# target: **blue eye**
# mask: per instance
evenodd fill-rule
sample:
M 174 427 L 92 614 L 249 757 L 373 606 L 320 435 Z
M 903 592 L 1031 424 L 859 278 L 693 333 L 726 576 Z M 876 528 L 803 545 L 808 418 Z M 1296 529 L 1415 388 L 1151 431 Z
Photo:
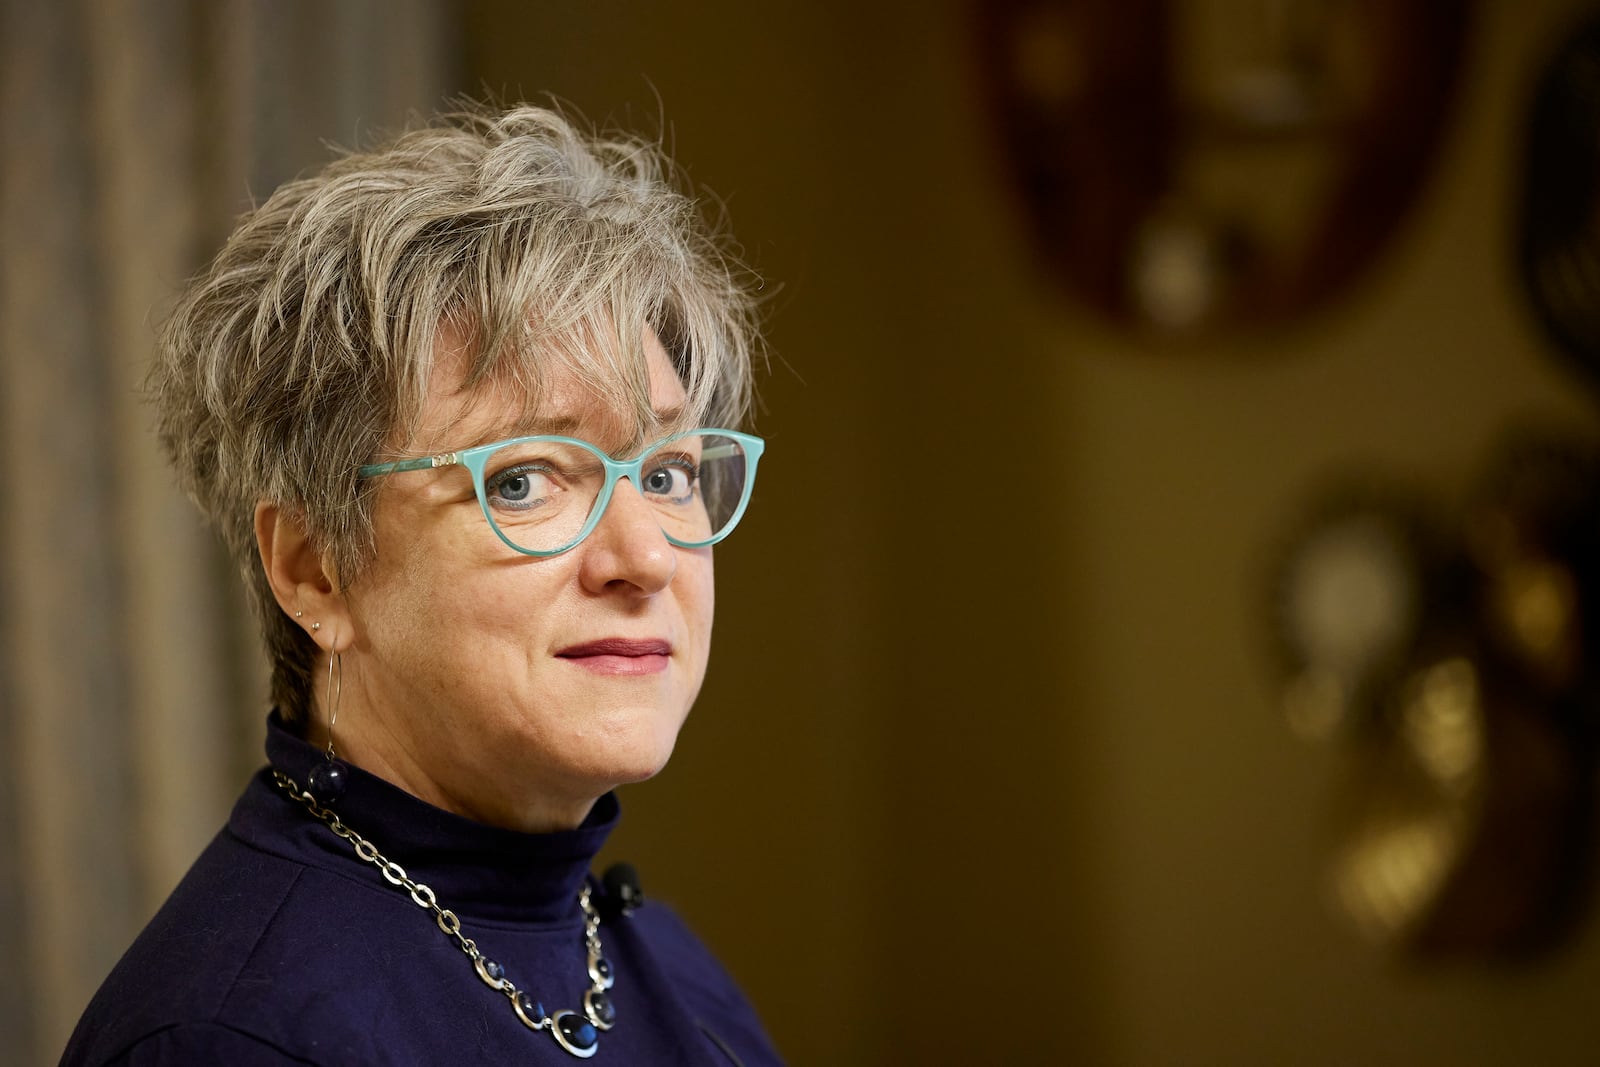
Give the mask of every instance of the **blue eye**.
M 683 504 L 693 499 L 698 478 L 698 472 L 694 463 L 686 457 L 660 457 L 658 464 L 642 474 L 640 489 L 646 495 L 675 504 Z
M 485 488 L 491 504 L 516 509 L 526 509 L 540 506 L 546 503 L 554 488 L 548 468 L 531 464 L 525 464 L 511 467 L 485 478 Z

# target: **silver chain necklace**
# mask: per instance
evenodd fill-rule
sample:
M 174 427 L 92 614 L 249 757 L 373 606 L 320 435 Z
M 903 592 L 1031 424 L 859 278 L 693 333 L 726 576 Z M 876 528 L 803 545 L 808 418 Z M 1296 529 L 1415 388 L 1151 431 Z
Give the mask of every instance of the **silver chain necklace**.
M 357 856 L 377 867 L 387 881 L 408 893 L 414 903 L 432 912 L 438 927 L 464 950 L 481 980 L 492 989 L 506 995 L 517 1018 L 532 1031 L 547 1030 L 562 1048 L 577 1058 L 591 1058 L 598 1050 L 599 1032 L 613 1028 L 616 1011 L 607 993 L 615 981 L 611 965 L 603 956 L 598 934 L 601 918 L 591 899 L 591 888 L 586 884 L 577 898 L 585 918 L 584 935 L 590 988 L 584 993 L 582 1014 L 566 1009 L 547 1014 L 542 1004 L 506 977 L 502 966 L 482 954 L 473 940 L 462 933 L 460 920 L 452 910 L 439 906 L 432 888 L 409 877 L 401 866 L 385 857 L 372 843 L 345 825 L 331 809 L 322 805 L 291 778 L 276 770 L 272 771 L 275 783 L 339 836 L 351 844 Z

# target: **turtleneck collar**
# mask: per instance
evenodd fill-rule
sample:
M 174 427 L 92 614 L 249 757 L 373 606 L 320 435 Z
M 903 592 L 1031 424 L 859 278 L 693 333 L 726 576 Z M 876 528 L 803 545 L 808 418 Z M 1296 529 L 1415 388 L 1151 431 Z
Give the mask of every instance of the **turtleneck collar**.
M 537 923 L 570 921 L 579 915 L 576 900 L 593 859 L 618 821 L 620 807 L 613 793 L 601 797 L 582 824 L 574 830 L 529 834 L 484 825 L 435 807 L 352 765 L 346 790 L 333 807 L 341 821 L 420 882 L 434 889 L 440 904 L 467 918 Z M 304 786 L 308 771 L 326 755 L 294 734 L 275 711 L 269 716 L 266 749 L 271 767 L 260 772 L 230 818 L 230 830 L 252 846 L 393 891 L 375 866 L 356 857 L 354 848 L 273 783 L 270 771 L 276 769 Z

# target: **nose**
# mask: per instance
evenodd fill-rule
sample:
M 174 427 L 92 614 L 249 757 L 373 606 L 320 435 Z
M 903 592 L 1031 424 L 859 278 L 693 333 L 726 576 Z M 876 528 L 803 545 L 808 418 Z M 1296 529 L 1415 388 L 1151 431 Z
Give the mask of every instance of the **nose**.
M 629 479 L 619 479 L 596 527 L 579 547 L 582 554 L 582 582 L 593 593 L 627 586 L 640 595 L 651 595 L 667 587 L 675 575 L 678 562 L 677 551 L 664 535 L 655 513 Z

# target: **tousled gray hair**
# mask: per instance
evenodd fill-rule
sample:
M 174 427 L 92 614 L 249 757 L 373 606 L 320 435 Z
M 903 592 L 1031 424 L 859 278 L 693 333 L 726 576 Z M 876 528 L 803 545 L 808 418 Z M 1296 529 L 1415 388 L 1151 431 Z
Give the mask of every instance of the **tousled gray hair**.
M 272 699 L 290 721 L 308 714 L 318 648 L 276 604 L 259 558 L 253 530 L 254 506 L 263 499 L 293 511 L 346 586 L 358 578 L 373 554 L 372 487 L 355 476 L 358 466 L 391 455 L 419 418 L 440 329 L 467 340 L 467 388 L 491 382 L 535 404 L 552 367 L 561 366 L 644 435 L 654 422 L 642 336 L 652 328 L 671 355 L 688 394 L 685 422 L 736 427 L 750 406 L 752 354 L 758 342 L 752 279 L 684 190 L 656 144 L 628 136 L 588 134 L 555 110 L 523 106 L 498 115 L 474 110 L 447 116 L 371 150 L 347 154 L 313 176 L 287 183 L 244 217 L 212 264 L 188 285 L 164 327 L 149 383 L 161 437 L 185 490 L 219 528 L 242 571 L 260 620 L 272 670 Z

